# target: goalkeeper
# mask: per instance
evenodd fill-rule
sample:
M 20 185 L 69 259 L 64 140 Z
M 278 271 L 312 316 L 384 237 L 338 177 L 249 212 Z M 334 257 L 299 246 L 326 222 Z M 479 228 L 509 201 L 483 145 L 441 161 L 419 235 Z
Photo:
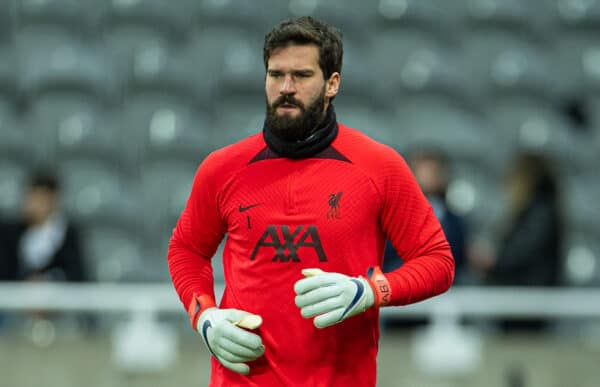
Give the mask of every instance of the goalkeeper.
M 402 157 L 396 151 L 339 122 L 332 102 L 341 87 L 342 43 L 338 30 L 308 16 L 282 22 L 266 35 L 263 50 L 265 68 L 266 118 L 261 132 L 210 154 L 198 168 L 186 206 L 179 219 L 169 244 L 168 264 L 173 284 L 189 314 L 190 323 L 213 356 L 209 386 L 375 386 L 379 327 L 379 307 L 411 304 L 445 292 L 453 282 L 454 262 L 442 228 Z M 216 306 L 211 259 L 226 234 L 227 239 L 222 257 L 226 286 L 220 305 Z M 386 238 L 390 239 L 405 263 L 396 271 L 384 274 L 380 270 Z

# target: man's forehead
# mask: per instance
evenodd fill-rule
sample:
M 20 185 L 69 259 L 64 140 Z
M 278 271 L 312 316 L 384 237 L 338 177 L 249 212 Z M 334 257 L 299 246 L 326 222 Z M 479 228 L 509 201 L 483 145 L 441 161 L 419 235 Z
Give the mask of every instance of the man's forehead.
M 276 67 L 305 68 L 319 68 L 319 50 L 317 46 L 313 44 L 298 44 L 290 43 L 288 45 L 274 49 L 271 54 L 268 61 L 268 66 L 270 69 Z

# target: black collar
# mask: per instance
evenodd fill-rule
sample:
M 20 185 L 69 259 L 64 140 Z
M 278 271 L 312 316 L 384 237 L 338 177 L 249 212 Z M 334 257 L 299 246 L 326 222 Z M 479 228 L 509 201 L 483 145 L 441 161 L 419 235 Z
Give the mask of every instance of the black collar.
M 263 127 L 263 137 L 268 147 L 279 156 L 292 159 L 299 159 L 312 157 L 324 150 L 331 144 L 338 134 L 338 128 L 335 111 L 333 105 L 330 105 L 320 128 L 313 133 L 306 139 L 298 141 L 290 141 L 282 139 L 272 132 L 265 123 Z

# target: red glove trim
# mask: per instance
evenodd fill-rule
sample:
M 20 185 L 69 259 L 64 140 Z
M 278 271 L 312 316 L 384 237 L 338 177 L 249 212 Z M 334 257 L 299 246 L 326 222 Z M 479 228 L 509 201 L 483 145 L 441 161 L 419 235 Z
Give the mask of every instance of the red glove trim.
M 379 266 L 369 268 L 368 273 L 368 277 L 367 279 L 373 291 L 375 298 L 374 306 L 379 307 L 389 304 L 391 297 L 391 288 L 387 279 L 381 270 Z
M 207 295 L 202 295 L 198 296 L 194 293 L 192 300 L 188 308 L 188 313 L 190 320 L 190 322 L 194 330 L 196 330 L 198 318 L 199 318 L 203 311 L 211 307 L 216 307 L 216 303 L 212 297 Z

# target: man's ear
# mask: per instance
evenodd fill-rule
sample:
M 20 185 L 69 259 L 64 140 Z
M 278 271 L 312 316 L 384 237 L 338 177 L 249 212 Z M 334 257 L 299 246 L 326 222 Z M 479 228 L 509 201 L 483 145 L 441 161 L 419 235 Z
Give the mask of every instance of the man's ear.
M 326 82 L 326 84 L 325 97 L 330 98 L 332 98 L 336 96 L 339 90 L 340 80 L 340 73 L 338 72 L 333 72 L 329 78 Z

